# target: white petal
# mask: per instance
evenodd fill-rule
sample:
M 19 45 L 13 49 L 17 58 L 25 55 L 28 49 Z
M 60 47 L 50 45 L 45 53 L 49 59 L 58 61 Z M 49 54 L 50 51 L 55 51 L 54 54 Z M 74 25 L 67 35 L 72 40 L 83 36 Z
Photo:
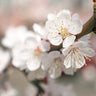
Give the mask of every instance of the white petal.
M 64 10 L 60 12 L 57 14 L 57 18 L 58 17 L 62 19 L 67 19 L 65 18 L 70 19 L 71 19 L 71 14 L 69 10 Z
M 40 48 L 43 52 L 51 50 L 50 49 L 50 43 L 44 40 L 41 40 L 41 43 Z
M 88 57 L 92 57 L 96 55 L 96 53 L 92 48 L 86 47 L 88 48 L 84 48 L 80 49 L 81 52 L 84 56 L 85 54 L 85 58 L 87 55 Z
M 89 46 L 88 42 L 80 41 L 80 40 L 74 43 L 74 47 L 78 47 L 80 49 L 84 48 L 89 47 Z
M 80 41 L 89 42 L 89 34 L 83 36 L 79 39 Z
M 9 48 L 12 48 L 14 45 L 14 39 L 13 41 L 11 40 L 6 39 L 8 38 L 3 38 L 1 43 L 5 46 Z
M 64 73 L 67 75 L 72 75 L 73 77 L 74 73 L 74 70 L 71 68 L 66 68 L 68 69 L 64 68 Z
M 51 51 L 49 54 L 49 58 L 53 59 L 56 58 L 60 57 L 61 55 L 59 51 Z
M 21 70 L 27 69 L 26 68 L 26 61 L 22 60 L 18 58 L 14 58 L 12 61 L 12 65 L 20 69 Z
M 36 49 L 39 44 L 38 43 L 36 39 L 34 38 L 27 38 L 25 42 L 26 48 L 29 49 Z
M 65 56 L 70 52 L 71 48 L 71 46 L 69 47 L 67 47 L 62 50 L 63 55 Z
M 44 70 L 48 70 L 51 66 L 52 68 L 53 61 L 54 63 L 54 58 L 57 58 L 61 56 L 59 51 L 51 51 L 49 54 L 45 53 L 47 54 L 43 54 L 42 59 L 42 63 L 41 68 Z
M 43 27 L 42 27 L 38 24 L 34 23 L 36 24 L 33 24 L 33 30 L 38 33 L 38 34 L 43 35 L 44 32 Z
M 53 33 L 57 31 L 55 25 L 56 25 L 55 22 L 49 21 L 47 21 L 46 24 L 46 30 L 49 32 L 53 32 Z
M 48 38 L 51 43 L 52 44 L 56 46 L 60 45 L 62 42 L 62 37 L 59 35 L 53 37 L 52 35 L 48 35 Z
M 72 60 L 71 56 L 72 58 L 71 54 L 68 54 L 66 58 L 65 56 L 64 63 L 64 64 L 66 68 L 70 68 L 72 65 L 71 58 Z
M 50 55 L 46 53 L 44 54 L 43 55 L 41 61 L 41 68 L 44 70 L 48 70 L 48 69 L 51 65 L 52 64 L 52 60 L 50 60 L 49 56 Z
M 76 13 L 72 15 L 72 20 L 75 19 L 73 20 L 78 19 L 79 19 L 79 14 Z
M 61 76 L 61 68 L 59 66 L 58 70 L 56 67 L 55 69 L 55 65 L 54 68 L 50 68 L 49 73 L 50 77 L 54 79 L 55 79 Z
M 75 35 L 76 35 L 82 32 L 83 26 L 82 22 L 79 20 L 73 20 L 70 25 L 69 29 L 68 29 L 70 33 L 74 34 Z
M 48 18 L 47 16 L 48 20 L 54 20 L 56 17 L 56 15 L 52 13 L 48 14 Z
M 41 59 L 37 57 L 32 56 L 27 62 L 27 66 L 30 71 L 34 71 L 40 68 L 41 63 Z
M 75 63 L 74 61 L 75 65 L 75 68 L 79 68 L 83 67 L 85 63 L 85 59 L 83 55 L 81 53 L 75 52 L 74 59 Z
M 63 47 L 68 47 L 73 44 L 76 38 L 76 36 L 72 35 L 64 39 L 63 43 Z

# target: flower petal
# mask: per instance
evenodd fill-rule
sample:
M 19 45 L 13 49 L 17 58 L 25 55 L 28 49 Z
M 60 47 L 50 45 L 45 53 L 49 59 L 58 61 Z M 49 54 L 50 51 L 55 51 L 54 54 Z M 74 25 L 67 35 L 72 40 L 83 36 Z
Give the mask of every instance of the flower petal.
M 48 70 L 48 69 L 51 65 L 52 64 L 52 60 L 49 59 L 51 58 L 49 58 L 47 53 L 43 54 L 41 61 L 41 68 L 44 70 Z
M 74 70 L 71 68 L 66 68 L 68 69 L 64 68 L 64 73 L 67 75 L 72 75 L 73 77 L 74 73 Z
M 51 51 L 49 54 L 49 58 L 54 59 L 52 58 L 57 58 L 61 56 L 59 51 Z
M 54 79 L 55 79 L 61 76 L 61 68 L 59 67 L 60 68 L 56 68 L 55 65 L 53 69 L 53 66 L 51 69 L 50 67 L 49 73 L 50 77 Z
M 88 42 L 80 41 L 80 40 L 74 43 L 74 47 L 78 47 L 80 49 L 84 48 L 89 47 L 89 46 Z
M 51 50 L 50 49 L 50 43 L 44 40 L 41 40 L 40 48 L 43 52 Z
M 85 54 L 85 58 L 87 55 L 88 57 L 92 57 L 96 55 L 96 53 L 92 48 L 86 47 L 88 48 L 84 48 L 80 49 L 81 52 L 84 56 Z
M 62 37 L 60 35 L 54 36 L 53 37 L 50 33 L 48 36 L 48 39 L 51 43 L 52 44 L 56 46 L 60 45 L 62 42 Z
M 12 65 L 20 69 L 21 70 L 27 69 L 26 68 L 26 61 L 22 60 L 18 58 L 14 58 L 12 61 Z
M 69 28 L 69 32 L 75 35 L 76 35 L 82 32 L 83 26 L 82 22 L 79 20 L 72 20 L 72 21 Z
M 47 18 L 49 19 L 47 20 L 54 20 L 56 17 L 56 15 L 52 13 L 49 13 Z
M 85 63 L 85 59 L 83 55 L 81 53 L 75 52 L 74 57 L 74 62 L 75 66 L 74 64 L 75 68 L 79 68 L 83 67 Z
M 76 13 L 72 15 L 72 20 L 74 20 L 79 19 L 79 15 L 80 14 Z
M 57 31 L 55 26 L 55 22 L 49 21 L 47 21 L 46 24 L 46 30 L 51 33 L 52 31 L 53 33 Z
M 76 36 L 72 35 L 64 39 L 63 43 L 63 47 L 68 47 L 73 44 L 76 38 Z
M 44 32 L 43 27 L 42 28 L 39 24 L 35 23 L 34 25 L 33 23 L 33 30 L 37 33 L 41 35 L 43 35 Z
M 64 10 L 60 12 L 57 14 L 57 18 L 58 17 L 62 19 L 71 19 L 71 14 L 69 10 Z
M 68 55 L 69 51 L 70 53 L 71 47 L 72 46 L 68 47 L 67 47 L 62 50 L 62 52 L 64 56 Z
M 40 68 L 41 60 L 40 58 L 34 56 L 30 56 L 32 57 L 27 61 L 27 66 L 30 71 L 34 71 Z
M 72 54 L 68 54 L 66 58 L 65 56 L 64 63 L 64 64 L 66 68 L 70 68 L 72 65 L 71 58 L 72 60 L 71 55 Z

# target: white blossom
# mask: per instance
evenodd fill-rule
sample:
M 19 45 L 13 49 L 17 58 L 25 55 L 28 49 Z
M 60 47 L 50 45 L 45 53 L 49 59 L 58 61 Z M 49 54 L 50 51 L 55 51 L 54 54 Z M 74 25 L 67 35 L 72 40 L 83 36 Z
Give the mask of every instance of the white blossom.
M 88 42 L 86 41 L 82 41 L 78 40 L 78 41 L 73 43 L 73 44 L 68 47 L 65 47 L 64 45 L 64 50 L 63 48 L 62 52 L 65 57 L 64 62 L 65 67 L 68 68 L 72 67 L 73 68 L 80 68 L 84 66 L 84 64 L 86 64 L 85 58 L 88 59 L 89 57 L 93 57 L 95 55 L 95 51 L 90 47 Z
M 1 74 L 8 65 L 10 60 L 10 55 L 9 51 L 4 51 L 1 47 L 0 49 L 0 72 Z
M 13 58 L 12 62 L 14 66 L 20 68 L 22 70 L 27 68 L 31 71 L 34 71 L 40 68 L 41 64 L 41 59 L 43 52 L 49 51 L 50 49 L 50 44 L 48 42 L 44 41 L 40 40 L 42 41 L 38 41 L 36 38 L 36 37 L 32 38 L 27 38 L 29 39 L 25 40 L 25 43 L 21 44 L 20 44 L 15 47 L 14 48 L 12 54 L 13 52 Z
M 12 48 L 17 44 L 21 42 L 23 43 L 28 36 L 33 36 L 32 32 L 27 30 L 27 28 L 26 27 L 22 25 L 23 26 L 13 27 L 9 27 L 6 32 L 5 35 L 4 39 L 3 37 L 1 44 L 2 43 L 5 47 Z
M 34 32 L 38 34 L 38 36 L 39 34 L 42 39 L 47 39 L 48 32 L 47 31 L 45 28 L 46 27 L 43 27 L 40 25 L 36 23 L 35 24 L 34 22 L 33 27 Z
M 63 47 L 65 43 L 66 45 L 66 40 L 70 41 L 68 42 L 72 44 L 74 41 L 76 37 L 75 35 L 79 34 L 82 30 L 83 25 L 80 19 L 79 20 L 79 15 L 77 13 L 72 15 L 72 17 L 70 11 L 68 10 L 64 10 L 60 12 L 56 15 L 54 14 L 52 14 L 52 13 L 48 15 L 48 21 L 46 23 L 46 28 L 48 32 L 48 39 L 52 44 L 57 46 L 61 44 L 63 41 Z
M 72 69 L 71 68 L 67 69 L 65 69 L 63 64 L 64 56 L 58 51 L 50 51 L 52 52 L 43 54 L 42 59 L 41 63 L 42 61 L 41 67 L 43 70 L 47 70 L 49 75 L 50 75 L 50 77 L 54 79 L 61 76 L 61 72 L 64 71 L 65 73 L 66 74 L 73 75 L 74 73 Z

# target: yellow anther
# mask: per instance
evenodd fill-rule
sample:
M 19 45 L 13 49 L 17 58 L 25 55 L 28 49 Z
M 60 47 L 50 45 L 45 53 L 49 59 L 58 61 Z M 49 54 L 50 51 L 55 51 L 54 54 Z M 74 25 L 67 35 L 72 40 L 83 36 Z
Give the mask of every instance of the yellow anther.
M 61 30 L 62 32 L 63 28 L 61 25 Z
M 88 52 L 91 54 L 92 54 L 92 52 Z
M 62 19 L 62 23 L 63 25 L 63 21 Z
M 71 20 L 72 22 L 72 19 Z
M 48 28 L 51 29 L 51 27 Z
M 53 34 L 53 32 L 50 33 Z
M 68 19 L 68 17 L 65 18 Z
M 59 19 L 59 17 L 56 18 Z
M 75 27 L 72 28 L 75 29 Z
M 56 24 L 55 27 L 57 27 Z
M 70 27 L 70 25 L 67 26 Z
M 56 30 L 59 30 L 57 27 Z
M 57 34 L 57 32 L 54 33 Z
M 86 50 L 89 51 L 89 49 Z
M 52 20 L 52 22 L 55 22 L 55 20 Z
M 63 29 L 66 30 L 66 28 Z

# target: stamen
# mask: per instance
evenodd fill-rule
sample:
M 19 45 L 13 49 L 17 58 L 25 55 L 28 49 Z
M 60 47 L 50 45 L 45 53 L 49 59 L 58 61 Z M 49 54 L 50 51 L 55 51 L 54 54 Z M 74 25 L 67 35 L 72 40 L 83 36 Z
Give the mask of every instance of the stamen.
M 54 33 L 57 34 L 57 32 Z
M 53 32 L 50 33 L 53 34 Z
M 56 18 L 59 19 L 59 17 Z
M 89 49 L 86 50 L 89 51 Z
M 65 18 L 68 19 L 68 17 Z
M 72 28 L 75 29 L 75 27 Z
M 55 20 L 52 20 L 52 22 L 55 22 Z
M 51 29 L 51 27 L 48 28 Z

